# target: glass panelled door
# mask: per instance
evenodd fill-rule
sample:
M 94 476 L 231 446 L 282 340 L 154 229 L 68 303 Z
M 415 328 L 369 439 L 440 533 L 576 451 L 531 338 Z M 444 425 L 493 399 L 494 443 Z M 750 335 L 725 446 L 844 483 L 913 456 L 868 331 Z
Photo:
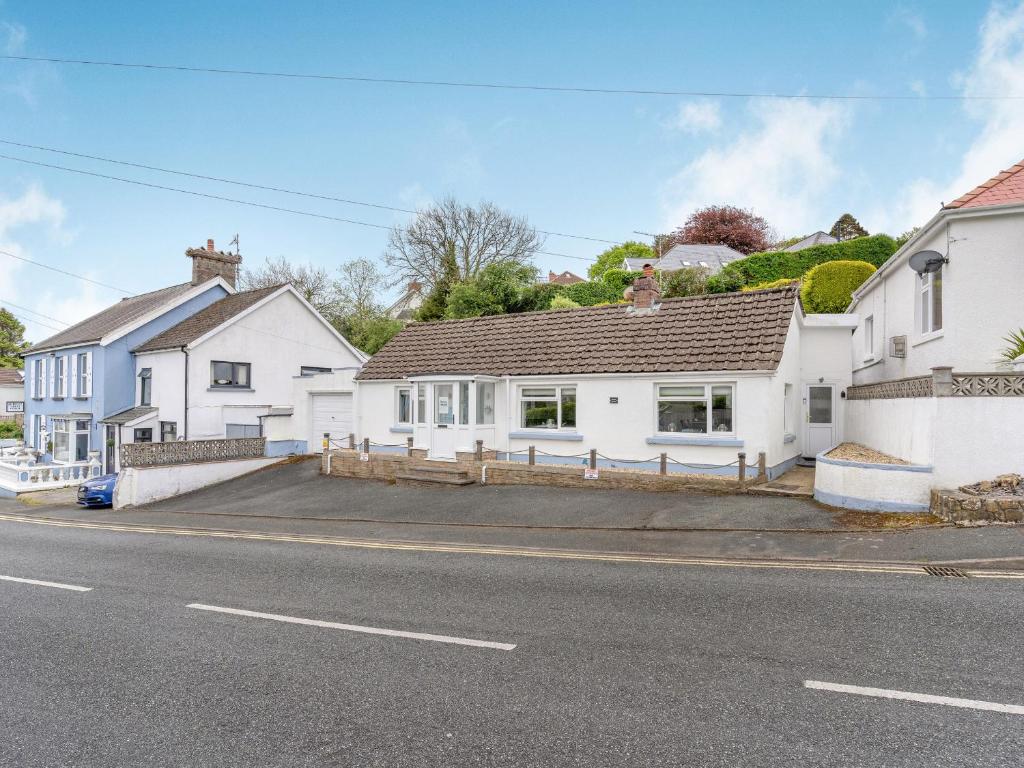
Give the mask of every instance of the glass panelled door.
M 432 401 L 431 446 L 430 457 L 438 459 L 455 459 L 456 438 L 455 417 L 456 412 L 455 389 L 453 383 L 434 383 L 432 387 L 433 391 Z
M 804 457 L 814 457 L 819 453 L 832 447 L 835 442 L 834 405 L 834 386 L 830 384 L 813 384 L 806 387 L 806 417 L 805 424 Z

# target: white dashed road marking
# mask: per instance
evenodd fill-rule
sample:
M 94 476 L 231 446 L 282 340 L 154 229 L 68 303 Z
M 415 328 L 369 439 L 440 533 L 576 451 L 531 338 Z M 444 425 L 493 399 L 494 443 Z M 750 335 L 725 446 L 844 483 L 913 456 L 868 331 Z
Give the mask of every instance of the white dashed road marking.
M 807 680 L 803 682 L 806 688 L 866 696 L 918 702 L 1020 715 L 1024 715 L 1024 706 L 919 693 L 831 683 L 811 680 Z
M 82 592 L 91 591 L 92 588 L 46 581 L 24 578 L 10 576 L 0 575 L 0 580 L 39 586 Z

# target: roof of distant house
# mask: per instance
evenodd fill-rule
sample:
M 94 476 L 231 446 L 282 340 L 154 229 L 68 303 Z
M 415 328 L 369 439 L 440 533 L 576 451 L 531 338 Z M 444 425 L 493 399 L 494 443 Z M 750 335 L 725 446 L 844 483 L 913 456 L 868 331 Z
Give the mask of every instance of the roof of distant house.
M 169 349 L 178 349 L 198 339 L 283 287 L 285 284 L 271 286 L 232 294 L 217 301 L 133 349 L 133 352 L 145 352 Z
M 194 287 L 190 281 L 136 296 L 128 297 L 100 312 L 32 346 L 27 352 L 34 353 L 64 347 L 97 342 L 106 335 L 122 326 L 140 318 L 181 296 Z
M 549 271 L 548 279 L 547 281 L 549 284 L 570 285 L 582 282 L 585 282 L 585 279 L 569 271 L 564 271 L 561 273 L 556 273 Z
M 638 271 L 646 264 L 651 264 L 657 271 L 666 272 L 688 267 L 699 267 L 710 270 L 714 274 L 727 264 L 745 256 L 729 246 L 714 244 L 679 244 L 674 246 L 658 260 L 631 258 L 625 259 L 627 270 Z
M 822 231 L 818 231 L 783 249 L 784 252 L 796 252 L 816 245 L 837 243 L 838 239 L 830 234 Z
M 402 379 L 419 374 L 471 373 L 492 376 L 615 373 L 658 373 L 704 371 L 775 370 L 780 360 L 797 298 L 797 290 L 793 285 L 778 289 L 666 299 L 653 311 L 635 311 L 631 305 L 619 304 L 595 307 L 479 317 L 472 319 L 410 324 L 368 361 L 356 378 L 362 380 Z
M 23 372 L 21 369 L 9 368 L 0 368 L 0 385 L 22 385 L 24 380 L 23 377 Z
M 1008 168 L 974 189 L 949 203 L 945 204 L 945 208 L 965 208 L 1018 203 L 1024 203 L 1024 160 Z

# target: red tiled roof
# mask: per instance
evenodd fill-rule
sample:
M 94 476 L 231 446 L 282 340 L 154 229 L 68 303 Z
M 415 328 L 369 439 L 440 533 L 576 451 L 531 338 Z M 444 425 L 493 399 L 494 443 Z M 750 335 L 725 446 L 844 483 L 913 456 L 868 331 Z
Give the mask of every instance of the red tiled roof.
M 1010 167 L 964 195 L 945 205 L 946 208 L 964 208 L 1017 203 L 1024 203 L 1024 160 Z
M 20 386 L 23 382 L 22 373 L 21 369 L 5 368 L 0 368 L 0 385 L 16 385 Z

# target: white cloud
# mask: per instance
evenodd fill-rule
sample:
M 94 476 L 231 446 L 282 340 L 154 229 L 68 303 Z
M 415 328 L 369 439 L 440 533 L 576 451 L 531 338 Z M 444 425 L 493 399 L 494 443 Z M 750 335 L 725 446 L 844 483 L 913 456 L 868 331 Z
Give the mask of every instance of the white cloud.
M 893 231 L 901 231 L 924 223 L 937 212 L 941 203 L 951 201 L 1024 158 L 1024 99 L 995 101 L 985 100 L 964 102 L 965 115 L 979 124 L 980 130 L 957 167 L 944 175 L 918 178 L 908 183 L 896 206 L 877 212 L 877 221 Z M 954 76 L 953 84 L 964 96 L 1024 95 L 1024 1 L 1014 6 L 993 4 L 980 26 L 978 53 L 968 69 Z
M 721 115 L 719 103 L 715 101 L 701 100 L 681 103 L 675 115 L 663 122 L 665 127 L 696 134 L 715 130 L 721 126 Z
M 808 232 L 820 228 L 822 220 L 818 200 L 839 175 L 832 149 L 845 129 L 847 113 L 845 108 L 832 103 L 817 103 L 803 100 L 775 101 L 760 100 L 751 102 L 749 110 L 753 127 L 726 144 L 709 148 L 679 171 L 665 187 L 663 198 L 666 228 L 678 227 L 697 208 L 715 204 L 730 204 L 752 209 L 767 219 L 781 235 Z
M 6 55 L 15 55 L 21 53 L 28 36 L 26 28 L 21 24 L 0 20 L 0 49 Z
M 898 5 L 891 15 L 892 21 L 896 22 L 905 27 L 910 34 L 915 40 L 920 41 L 926 38 L 928 34 L 928 30 L 927 25 L 922 15 L 918 12 L 904 5 Z

